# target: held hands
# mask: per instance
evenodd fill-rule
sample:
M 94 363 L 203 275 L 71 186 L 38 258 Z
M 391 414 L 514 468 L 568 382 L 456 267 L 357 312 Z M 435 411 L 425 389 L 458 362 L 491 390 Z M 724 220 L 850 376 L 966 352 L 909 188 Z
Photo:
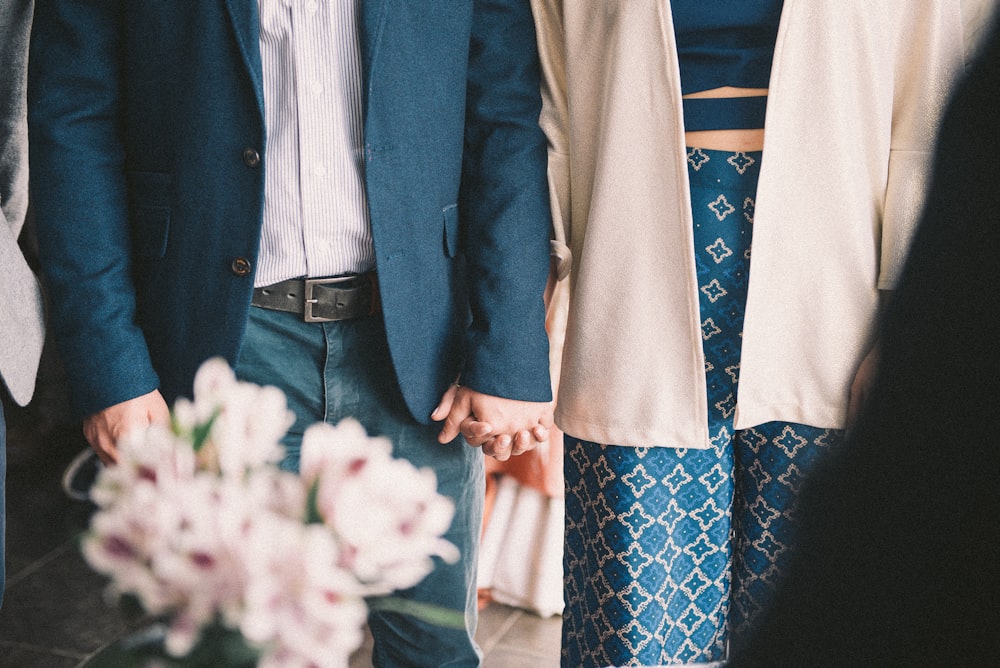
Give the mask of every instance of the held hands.
M 157 389 L 153 392 L 113 405 L 87 417 L 83 422 L 83 432 L 87 440 L 102 462 L 107 465 L 116 463 L 118 458 L 116 443 L 125 433 L 134 428 L 159 423 L 168 423 L 170 419 L 169 407 Z
M 445 421 L 438 439 L 441 443 L 448 443 L 461 433 L 472 447 L 482 447 L 484 453 L 502 461 L 531 450 L 547 440 L 549 429 L 553 426 L 551 402 L 525 402 L 482 394 L 471 389 L 452 384 L 431 416 L 434 421 Z

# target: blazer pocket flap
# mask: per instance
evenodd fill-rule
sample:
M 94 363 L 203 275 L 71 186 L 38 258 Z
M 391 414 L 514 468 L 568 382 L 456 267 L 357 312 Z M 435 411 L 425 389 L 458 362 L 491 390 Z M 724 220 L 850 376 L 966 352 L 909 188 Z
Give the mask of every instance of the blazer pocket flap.
M 136 253 L 140 256 L 147 258 L 163 258 L 166 253 L 171 215 L 171 174 L 162 172 L 130 172 L 128 176 L 130 217 Z

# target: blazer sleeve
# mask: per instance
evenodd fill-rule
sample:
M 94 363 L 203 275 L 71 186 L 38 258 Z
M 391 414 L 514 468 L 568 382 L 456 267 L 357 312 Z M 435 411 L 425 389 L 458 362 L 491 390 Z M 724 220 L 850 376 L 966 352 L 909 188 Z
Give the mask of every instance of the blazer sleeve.
M 28 103 L 32 200 L 38 228 L 40 256 L 51 299 L 51 321 L 77 409 L 83 416 L 153 390 L 160 384 L 151 364 L 144 336 L 135 322 L 135 291 L 131 277 L 131 254 L 122 131 L 120 72 L 121 65 L 121 0 L 37 0 L 29 62 Z
M 535 32 L 528 0 L 479 0 L 475 1 L 467 84 L 465 144 L 460 201 L 465 256 L 467 260 L 472 321 L 467 334 L 465 364 L 462 371 L 463 383 L 486 394 L 533 401 L 551 401 L 543 294 L 548 272 L 550 217 L 545 170 L 546 162 L 545 140 L 538 123 L 541 104 Z
M 564 37 L 562 15 L 563 0 L 532 0 L 532 7 L 535 19 L 541 69 L 542 110 L 539 122 L 548 140 L 548 176 L 553 224 L 551 252 L 556 261 L 556 276 L 559 281 L 569 276 L 572 265 L 572 256 L 569 244 L 571 224 L 570 175 L 570 161 Z
M 952 0 L 934 0 L 920 3 L 898 2 L 900 27 L 896 32 L 895 81 L 888 179 L 884 203 L 879 289 L 893 289 L 906 257 L 909 243 L 922 210 L 931 156 L 941 117 L 962 64 L 964 51 L 962 19 L 959 3 Z

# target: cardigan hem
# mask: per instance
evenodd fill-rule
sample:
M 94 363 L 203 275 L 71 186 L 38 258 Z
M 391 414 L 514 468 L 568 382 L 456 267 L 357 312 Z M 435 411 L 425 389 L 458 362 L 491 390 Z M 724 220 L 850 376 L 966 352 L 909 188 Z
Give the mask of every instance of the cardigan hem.
M 711 448 L 707 425 L 696 434 L 686 431 L 682 433 L 677 430 L 652 428 L 639 429 L 631 428 L 623 429 L 619 426 L 594 423 L 559 411 L 558 404 L 555 413 L 555 423 L 567 436 L 596 443 L 636 448 L 651 447 L 685 448 L 703 450 Z
M 592 422 L 566 413 L 557 408 L 555 412 L 555 423 L 567 436 L 596 443 L 636 448 L 653 447 L 708 449 L 711 444 L 707 426 L 698 434 L 682 433 L 676 430 L 651 428 L 637 429 Z M 783 422 L 806 425 L 818 428 L 841 430 L 846 429 L 846 409 L 840 406 L 830 405 L 807 409 L 798 404 L 769 404 L 748 409 L 737 407 L 734 419 L 734 430 L 744 430 L 772 422 Z
M 739 430 L 748 429 L 771 422 L 782 422 L 806 425 L 813 427 L 842 430 L 846 428 L 846 406 L 836 405 L 826 405 L 813 408 L 806 408 L 799 404 L 767 404 L 747 408 L 737 405 L 734 417 L 734 429 Z

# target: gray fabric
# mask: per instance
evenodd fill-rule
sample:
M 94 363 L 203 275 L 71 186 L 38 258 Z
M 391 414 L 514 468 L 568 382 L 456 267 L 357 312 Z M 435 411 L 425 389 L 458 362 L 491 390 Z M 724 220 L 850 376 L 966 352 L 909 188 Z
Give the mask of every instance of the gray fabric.
M 30 401 L 44 338 L 42 295 L 38 281 L 28 266 L 17 243 L 17 238 L 24 223 L 28 205 L 27 135 L 25 101 L 26 64 L 33 0 L 4 0 L 0 7 L 0 377 L 15 401 L 22 405 Z

